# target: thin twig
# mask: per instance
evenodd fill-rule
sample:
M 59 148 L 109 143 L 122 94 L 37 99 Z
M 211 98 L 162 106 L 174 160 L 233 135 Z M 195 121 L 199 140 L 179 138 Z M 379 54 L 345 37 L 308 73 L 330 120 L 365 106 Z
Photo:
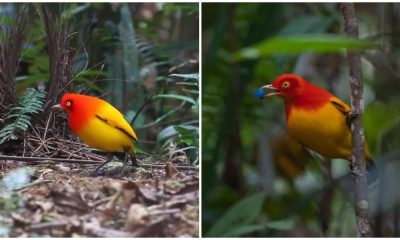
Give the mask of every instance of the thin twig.
M 146 105 L 151 102 L 152 98 L 153 98 L 153 94 L 152 96 L 149 96 L 142 105 L 137 111 L 135 114 L 135 115 L 130 122 L 131 127 L 132 126 L 139 115 L 143 110 Z
M 45 129 L 43 136 L 43 139 L 46 140 L 46 136 L 48 129 L 51 118 L 53 115 L 53 111 L 50 111 L 49 116 L 47 120 L 46 126 Z
M 65 227 L 67 224 L 67 222 L 63 222 L 56 221 L 52 222 L 44 222 L 33 224 L 28 228 L 32 231 L 41 231 L 49 229 Z
M 165 168 L 165 164 L 138 164 L 139 167 L 148 168 Z M 191 170 L 198 171 L 199 169 L 199 167 L 193 166 L 180 166 L 174 165 L 174 167 L 180 170 Z
M 29 183 L 19 188 L 15 189 L 17 191 L 23 190 L 24 189 L 33 187 L 41 184 L 46 183 L 54 182 L 54 180 L 47 180 L 41 179 L 36 181 L 35 181 L 31 183 Z

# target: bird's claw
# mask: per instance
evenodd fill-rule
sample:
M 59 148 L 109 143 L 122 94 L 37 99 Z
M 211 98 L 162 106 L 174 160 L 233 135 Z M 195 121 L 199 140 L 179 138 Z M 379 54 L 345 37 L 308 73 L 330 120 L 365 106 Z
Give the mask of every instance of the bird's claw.
M 353 166 L 350 164 L 350 172 L 349 170 L 350 175 L 351 175 L 354 177 L 363 175 L 357 171 L 355 171 Z
M 353 121 L 354 119 L 359 117 L 361 114 L 359 113 L 355 113 L 351 110 L 348 110 L 346 113 L 346 117 L 349 121 Z

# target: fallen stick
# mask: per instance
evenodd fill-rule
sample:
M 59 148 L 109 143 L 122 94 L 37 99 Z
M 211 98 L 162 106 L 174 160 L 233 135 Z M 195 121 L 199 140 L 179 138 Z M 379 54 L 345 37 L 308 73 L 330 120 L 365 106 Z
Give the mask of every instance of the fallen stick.
M 22 161 L 25 162 L 38 162 L 49 161 L 58 162 L 73 163 L 92 164 L 98 164 L 102 163 L 102 161 L 88 160 L 73 159 L 59 158 L 55 158 L 35 157 L 28 157 L 16 156 L 0 155 L 0 160 Z
M 27 162 L 36 162 L 34 163 L 41 162 L 49 161 L 58 162 L 71 163 L 90 164 L 100 164 L 104 161 L 90 160 L 71 159 L 61 158 L 56 158 L 34 157 L 28 157 L 16 156 L 0 155 L 0 160 L 20 161 Z M 165 168 L 165 164 L 138 164 L 139 167 L 148 168 Z M 174 165 L 174 167 L 180 170 L 191 170 L 198 171 L 199 169 L 198 167 L 192 166 L 178 166 Z
M 139 162 L 138 166 L 140 167 L 149 168 L 165 168 L 165 164 L 141 164 Z M 180 170 L 193 170 L 198 171 L 199 169 L 199 167 L 191 166 L 186 166 L 172 165 L 176 168 Z

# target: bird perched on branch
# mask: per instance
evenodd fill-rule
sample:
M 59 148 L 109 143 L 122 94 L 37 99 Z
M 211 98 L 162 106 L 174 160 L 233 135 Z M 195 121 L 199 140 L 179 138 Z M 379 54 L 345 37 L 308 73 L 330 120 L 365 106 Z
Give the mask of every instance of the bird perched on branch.
M 302 145 L 314 151 L 327 158 L 341 158 L 351 161 L 352 153 L 352 146 L 350 125 L 351 113 L 351 108 L 342 101 L 327 91 L 319 87 L 308 82 L 298 75 L 292 74 L 283 74 L 275 79 L 272 84 L 263 86 L 256 91 L 255 95 L 260 98 L 275 96 L 282 97 L 285 103 L 286 118 L 288 133 Z M 374 182 L 378 177 L 378 170 L 372 159 L 368 149 L 367 144 L 364 145 L 368 176 L 368 183 Z M 271 93 L 265 94 L 265 90 L 271 90 Z
M 109 159 L 96 168 L 96 172 L 103 166 L 112 160 L 112 153 L 123 152 L 128 153 L 131 157 L 133 166 L 137 166 L 137 163 L 134 151 L 134 144 L 138 139 L 135 132 L 117 109 L 107 102 L 99 98 L 81 94 L 67 93 L 62 98 L 61 103 L 52 107 L 53 110 L 58 109 L 65 110 L 68 114 L 69 125 L 73 133 L 77 135 L 81 140 L 91 147 L 98 149 L 107 153 L 108 158 Z M 125 157 L 124 164 L 126 161 Z

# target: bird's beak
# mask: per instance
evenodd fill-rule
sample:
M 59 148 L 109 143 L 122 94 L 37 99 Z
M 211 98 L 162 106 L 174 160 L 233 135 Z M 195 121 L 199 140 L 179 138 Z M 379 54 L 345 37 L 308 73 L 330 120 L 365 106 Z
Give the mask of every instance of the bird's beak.
M 57 104 L 51 107 L 52 112 L 53 111 L 58 111 L 63 110 L 63 107 L 59 104 Z
M 260 88 L 261 89 L 263 89 L 272 90 L 273 92 L 266 94 L 265 97 L 275 96 L 276 95 L 280 95 L 280 92 L 278 88 L 274 87 L 270 84 L 269 85 L 265 85 Z

